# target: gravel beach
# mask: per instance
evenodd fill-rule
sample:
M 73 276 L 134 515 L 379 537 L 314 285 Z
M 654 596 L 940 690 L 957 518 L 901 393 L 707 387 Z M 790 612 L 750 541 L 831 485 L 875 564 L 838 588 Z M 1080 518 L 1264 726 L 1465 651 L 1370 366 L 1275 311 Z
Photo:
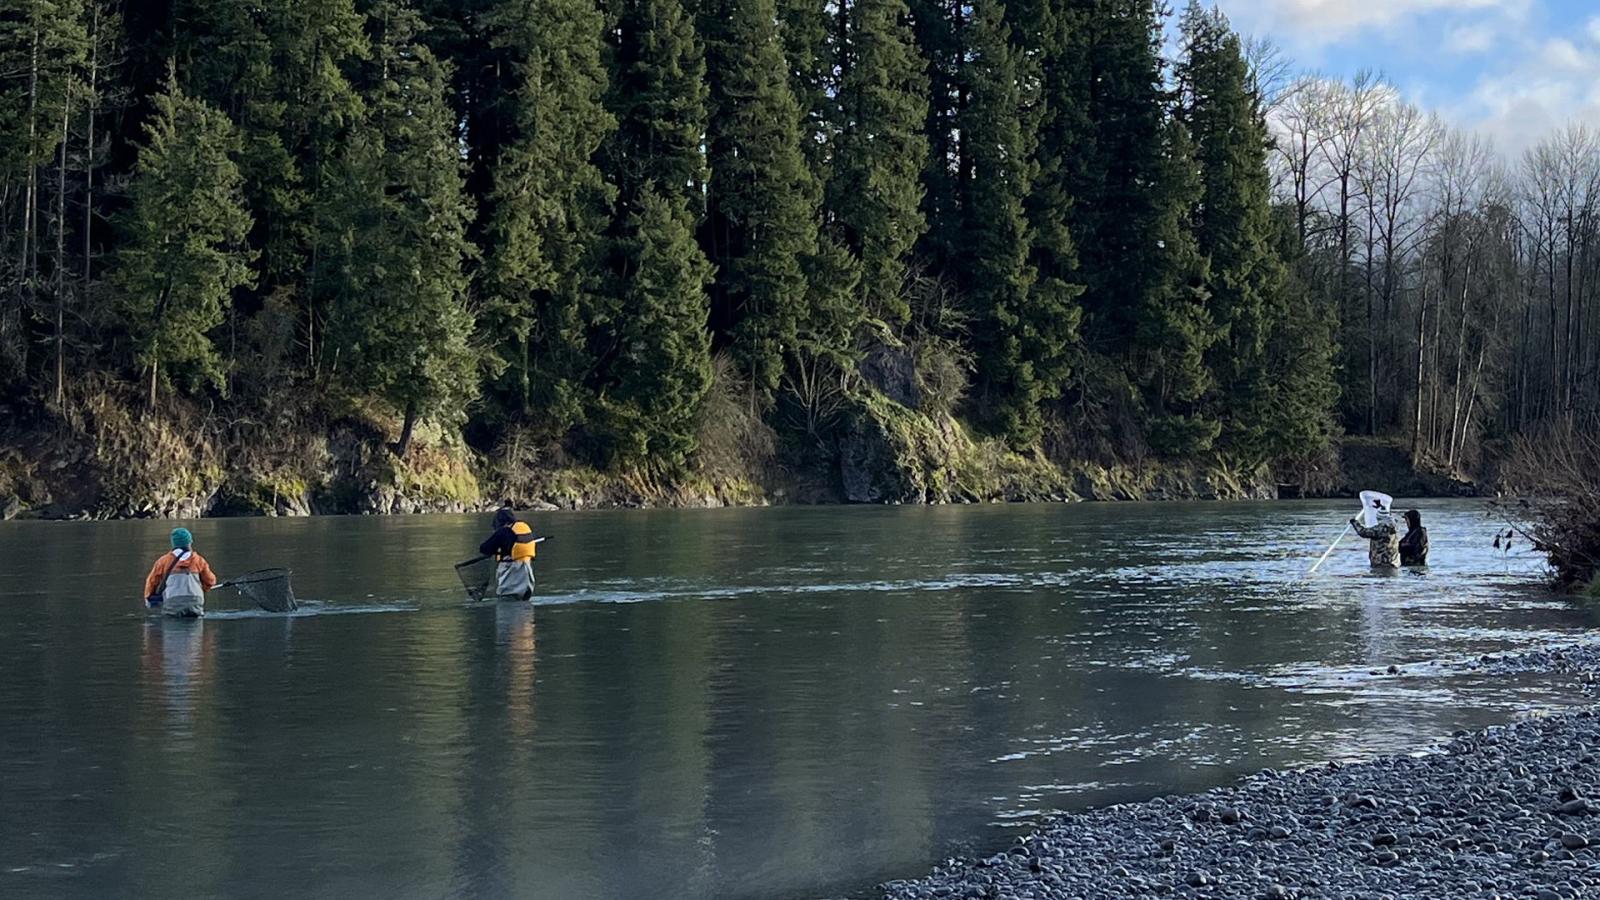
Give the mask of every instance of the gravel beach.
M 926 878 L 888 883 L 879 890 L 884 898 L 1120 898 L 1149 896 L 1211 898 L 1561 898 L 1600 897 L 1600 707 L 1460 734 L 1427 753 L 1280 773 L 1268 771 L 1202 794 L 1161 798 L 1054 818 L 1007 850 L 982 859 L 950 860 Z M 1510 674 L 1548 672 L 1588 694 L 1600 668 L 1600 643 L 1492 657 L 1459 664 L 1464 670 Z

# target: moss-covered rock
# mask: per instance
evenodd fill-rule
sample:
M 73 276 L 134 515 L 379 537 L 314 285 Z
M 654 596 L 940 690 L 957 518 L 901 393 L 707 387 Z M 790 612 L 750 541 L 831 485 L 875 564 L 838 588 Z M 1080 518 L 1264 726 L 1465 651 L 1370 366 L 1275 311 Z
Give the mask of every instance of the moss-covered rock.
M 947 415 L 930 415 L 914 411 L 870 388 L 856 395 L 838 441 L 839 474 L 843 498 L 855 503 L 937 503 L 1006 500 L 1064 500 L 1072 497 L 1062 473 L 1041 456 L 1015 453 L 998 441 L 973 438 L 959 421 Z

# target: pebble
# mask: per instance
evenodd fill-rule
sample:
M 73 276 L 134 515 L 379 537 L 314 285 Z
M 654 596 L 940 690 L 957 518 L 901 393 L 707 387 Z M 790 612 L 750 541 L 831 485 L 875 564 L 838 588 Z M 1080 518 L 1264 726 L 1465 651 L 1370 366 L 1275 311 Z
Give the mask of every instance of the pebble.
M 1043 822 L 1020 851 L 949 861 L 926 878 L 888 883 L 879 889 L 886 900 L 910 900 L 935 896 L 1091 900 L 1145 896 L 1250 900 L 1365 897 L 1555 898 L 1600 897 L 1600 869 L 1581 818 L 1600 812 L 1583 794 L 1600 780 L 1600 718 L 1592 708 L 1455 735 L 1434 753 L 1293 771 L 1265 772 L 1205 793 L 1079 812 Z M 1480 674 L 1531 672 L 1558 665 L 1563 672 L 1600 671 L 1599 644 L 1566 650 L 1562 656 L 1498 656 L 1481 662 Z

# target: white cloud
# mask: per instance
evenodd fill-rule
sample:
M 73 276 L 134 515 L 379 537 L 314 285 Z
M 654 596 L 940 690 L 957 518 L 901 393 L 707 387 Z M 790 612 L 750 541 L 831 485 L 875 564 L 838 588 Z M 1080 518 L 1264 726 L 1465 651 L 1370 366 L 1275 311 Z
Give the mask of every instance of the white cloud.
M 1541 55 L 1547 66 L 1576 74 L 1583 74 L 1600 68 L 1600 61 L 1592 51 L 1580 49 L 1569 40 L 1562 38 L 1554 38 L 1545 42 L 1541 49 Z
M 1581 48 L 1566 39 L 1554 38 L 1545 41 L 1527 41 L 1504 69 L 1482 76 L 1464 100 L 1445 112 L 1450 119 L 1474 128 L 1495 139 L 1496 143 L 1513 158 L 1551 132 L 1573 121 L 1600 125 L 1600 48 Z
M 1360 32 L 1377 29 L 1388 29 L 1429 13 L 1475 13 L 1493 12 L 1518 20 L 1526 15 L 1533 0 L 1232 0 L 1223 0 L 1222 7 L 1248 31 L 1281 35 L 1286 42 L 1299 47 L 1321 47 L 1336 43 Z
M 1571 121 L 1600 125 L 1600 3 L 1575 0 L 1216 0 L 1242 32 L 1269 36 L 1302 66 L 1341 79 L 1362 68 L 1386 70 L 1409 101 L 1438 112 L 1451 124 L 1489 136 L 1511 158 Z
M 1479 54 L 1489 49 L 1495 42 L 1497 30 L 1486 24 L 1461 25 L 1451 29 L 1445 39 L 1445 49 L 1450 52 L 1465 55 Z

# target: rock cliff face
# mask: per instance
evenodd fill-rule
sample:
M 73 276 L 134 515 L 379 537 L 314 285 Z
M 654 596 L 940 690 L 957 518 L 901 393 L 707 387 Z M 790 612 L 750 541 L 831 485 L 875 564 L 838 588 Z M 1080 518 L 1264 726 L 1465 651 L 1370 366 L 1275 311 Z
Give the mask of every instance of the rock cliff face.
M 1144 465 L 1101 466 L 1085 463 L 1056 464 L 1040 455 L 1014 452 L 995 441 L 973 437 L 960 422 L 950 416 L 918 413 L 880 393 L 870 393 L 851 410 L 838 445 L 841 499 L 855 503 L 927 503 L 1028 501 L 1275 499 L 1278 490 L 1266 472 L 1236 473 L 1216 464 L 1151 462 Z

